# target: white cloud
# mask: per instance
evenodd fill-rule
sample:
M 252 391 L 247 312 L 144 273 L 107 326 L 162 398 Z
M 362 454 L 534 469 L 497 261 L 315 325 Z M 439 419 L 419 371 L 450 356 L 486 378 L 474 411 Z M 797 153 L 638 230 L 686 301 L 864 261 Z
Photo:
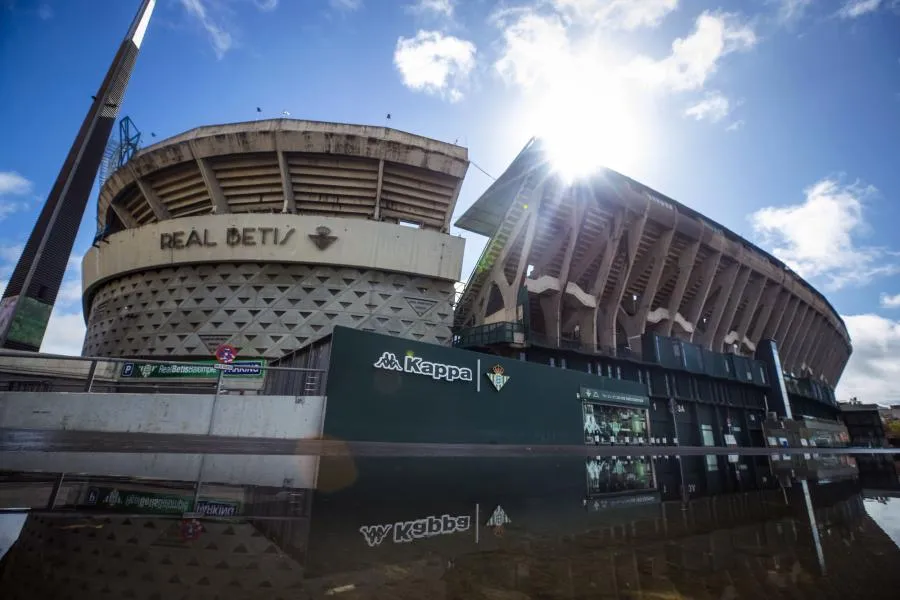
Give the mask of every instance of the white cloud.
M 842 316 L 853 343 L 853 352 L 836 391 L 839 399 L 844 400 L 855 397 L 864 402 L 875 402 L 881 404 L 889 404 L 900 403 L 900 321 L 889 319 L 873 314 Z
M 39 351 L 46 353 L 79 356 L 81 352 L 86 329 L 83 317 L 80 310 L 73 312 L 66 312 L 57 304 L 52 313 Z
M 39 18 L 43 20 L 48 20 L 54 17 L 54 11 L 50 6 L 46 4 L 41 4 L 38 10 L 38 14 Z
M 742 119 L 738 119 L 727 126 L 726 129 L 727 132 L 734 132 L 739 130 L 745 125 L 745 121 Z
M 838 16 L 842 18 L 849 19 L 856 18 L 869 13 L 876 11 L 881 4 L 881 0 L 848 0 L 841 8 L 838 12 Z
M 335 9 L 345 11 L 354 11 L 358 9 L 362 6 L 362 0 L 329 0 L 329 4 Z
M 892 296 L 887 294 L 882 294 L 880 298 L 880 304 L 882 308 L 900 308 L 900 293 Z
M 572 22 L 597 24 L 616 29 L 632 30 L 642 27 L 657 27 L 666 16 L 677 8 L 679 0 L 552 0 L 553 4 L 567 20 Z
M 217 58 L 221 59 L 225 54 L 233 45 L 233 36 L 227 31 L 210 16 L 207 9 L 202 0 L 180 0 L 182 5 L 188 13 L 198 20 L 209 36 L 210 41 Z
M 657 61 L 644 56 L 637 57 L 626 68 L 626 73 L 647 85 L 677 91 L 693 90 L 702 88 L 708 79 L 714 75 L 722 58 L 734 52 L 748 50 L 755 46 L 758 39 L 752 27 L 733 14 L 704 12 L 696 19 L 694 31 L 688 37 L 676 39 L 672 44 L 671 55 Z
M 419 30 L 414 38 L 399 38 L 394 53 L 394 63 L 400 74 L 404 85 L 414 90 L 443 95 L 453 101 L 461 99 L 463 95 L 463 89 L 475 64 L 476 46 L 470 42 L 435 31 Z
M 769 0 L 779 5 L 778 6 L 776 18 L 778 22 L 782 24 L 788 24 L 793 23 L 801 19 L 809 6 L 813 0 Z
M 828 288 L 835 290 L 850 284 L 863 284 L 877 277 L 900 272 L 895 254 L 878 247 L 859 245 L 856 240 L 868 227 L 863 216 L 863 201 L 877 191 L 872 186 L 844 185 L 834 179 L 826 178 L 805 189 L 805 199 L 801 204 L 764 208 L 751 215 L 752 226 L 765 245 L 771 247 L 774 254 L 803 277 L 824 279 Z
M 521 11 L 508 11 L 498 16 L 497 24 L 503 28 L 504 50 L 494 66 L 498 73 L 509 83 L 513 83 L 525 88 L 533 86 L 542 80 L 552 80 L 560 66 L 570 63 L 573 55 L 565 25 L 557 15 L 543 16 L 528 10 Z
M 279 0 L 255 0 L 256 6 L 261 10 L 265 12 L 271 11 L 276 9 L 278 5 Z
M 699 102 L 689 107 L 685 111 L 685 116 L 692 117 L 696 120 L 708 120 L 713 123 L 716 123 L 727 117 L 731 109 L 729 99 L 719 92 L 714 91 L 707 94 L 705 98 Z
M 9 195 L 23 195 L 29 193 L 32 188 L 32 183 L 26 178 L 13 171 L 8 171 L 4 172 L 0 171 L 0 196 Z
M 455 0 L 419 0 L 409 8 L 414 13 L 425 15 L 431 15 L 449 18 L 453 18 Z

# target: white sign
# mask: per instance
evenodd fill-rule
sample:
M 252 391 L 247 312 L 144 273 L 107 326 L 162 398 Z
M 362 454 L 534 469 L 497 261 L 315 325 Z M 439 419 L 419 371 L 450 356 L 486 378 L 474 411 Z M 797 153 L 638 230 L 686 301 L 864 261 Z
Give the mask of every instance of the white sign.
M 431 516 L 414 520 L 397 522 L 393 524 L 374 525 L 364 526 L 359 529 L 369 547 L 380 546 L 392 531 L 392 538 L 394 543 L 409 543 L 419 539 L 457 533 L 467 531 L 470 527 L 470 516 L 453 516 L 445 514 L 441 516 Z
M 470 382 L 474 379 L 470 368 L 431 362 L 412 355 L 405 355 L 402 365 L 393 352 L 383 352 L 381 356 L 373 365 L 377 369 L 389 370 L 433 377 L 436 380 L 445 380 L 449 382 L 458 381 L 465 381 Z

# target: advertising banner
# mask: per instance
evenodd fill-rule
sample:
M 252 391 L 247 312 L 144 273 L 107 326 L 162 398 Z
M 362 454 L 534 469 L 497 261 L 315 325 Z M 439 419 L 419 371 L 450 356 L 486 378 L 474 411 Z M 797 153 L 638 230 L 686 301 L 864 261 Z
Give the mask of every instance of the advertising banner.
M 199 361 L 189 364 L 159 364 L 123 363 L 121 371 L 121 377 L 126 378 L 199 378 L 214 379 L 218 377 L 217 361 L 209 360 L 205 361 Z M 223 373 L 223 377 L 230 378 L 259 379 L 264 376 L 266 363 L 262 360 L 246 360 L 232 362 L 229 369 Z

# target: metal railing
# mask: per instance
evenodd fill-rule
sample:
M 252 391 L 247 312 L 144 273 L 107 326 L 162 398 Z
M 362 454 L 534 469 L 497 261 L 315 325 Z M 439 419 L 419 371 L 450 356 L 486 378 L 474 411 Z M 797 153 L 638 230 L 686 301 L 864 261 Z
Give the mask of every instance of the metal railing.
M 99 357 L 82 357 L 9 351 L 0 351 L 0 391 L 129 393 L 240 394 L 255 395 L 262 389 L 270 372 L 284 371 L 296 373 L 297 390 L 292 390 L 292 396 L 324 395 L 325 373 L 322 369 L 268 366 L 264 361 L 245 361 L 238 359 L 230 369 L 210 362 L 170 361 L 139 358 Z
M 524 328 L 521 323 L 511 322 L 499 322 L 472 327 L 462 330 L 454 336 L 453 345 L 457 347 L 474 347 L 483 346 L 496 343 L 512 343 L 516 342 L 516 334 L 524 334 Z
M 571 350 L 591 355 L 638 360 L 642 360 L 642 354 L 639 349 L 624 347 L 613 347 L 597 345 L 576 338 L 564 336 L 553 336 L 531 331 L 526 334 L 522 323 L 516 322 L 499 322 L 471 327 L 461 330 L 453 337 L 453 346 L 464 348 L 477 347 L 500 343 L 522 343 L 526 345 L 557 349 Z

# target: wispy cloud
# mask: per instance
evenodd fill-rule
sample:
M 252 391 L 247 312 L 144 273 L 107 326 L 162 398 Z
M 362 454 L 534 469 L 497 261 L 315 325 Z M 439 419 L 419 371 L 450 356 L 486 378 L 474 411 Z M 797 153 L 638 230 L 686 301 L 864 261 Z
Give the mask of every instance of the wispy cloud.
M 0 196 L 9 195 L 21 195 L 29 193 L 33 187 L 31 181 L 17 173 L 13 171 L 8 171 L 4 172 L 0 171 Z
M 812 2 L 812 0 L 768 0 L 777 5 L 776 19 L 780 24 L 785 25 L 793 24 L 801 19 Z
M 280 0 L 253 0 L 258 8 L 263 11 L 271 11 L 276 9 Z
M 473 43 L 435 31 L 419 30 L 414 38 L 399 37 L 394 54 L 394 62 L 404 84 L 411 89 L 431 94 L 441 95 L 452 101 L 457 101 L 461 99 L 470 74 L 475 65 L 476 48 Z
M 455 4 L 455 0 L 417 0 L 417 2 L 409 7 L 410 11 L 416 14 L 434 16 L 446 18 L 452 18 L 454 14 Z
M 721 59 L 734 52 L 749 50 L 757 44 L 758 39 L 752 26 L 733 14 L 704 12 L 696 19 L 694 31 L 686 37 L 676 39 L 672 44 L 671 54 L 662 59 L 656 60 L 643 56 L 634 59 L 628 67 L 627 72 L 633 77 L 652 87 L 656 87 L 677 91 L 693 90 L 702 88 L 718 69 Z
M 716 90 L 708 93 L 704 99 L 688 107 L 684 112 L 685 116 L 693 118 L 697 120 L 707 120 L 713 123 L 717 123 L 729 115 L 731 108 L 729 99 Z
M 188 13 L 197 20 L 207 33 L 217 58 L 221 59 L 233 45 L 233 36 L 210 16 L 206 6 L 202 0 L 180 0 L 182 5 Z
M 5 172 L 0 172 L 0 221 L 5 220 L 9 216 L 17 212 L 28 210 L 29 206 L 28 202 L 19 198 L 32 192 L 33 186 L 32 182 L 14 171 L 7 171 Z
M 878 10 L 882 3 L 881 0 L 848 0 L 837 13 L 839 17 L 847 19 L 853 19 Z
M 727 126 L 726 129 L 727 132 L 735 132 L 741 129 L 745 125 L 745 121 L 742 119 L 738 119 Z
M 52 18 L 55 14 L 53 10 L 49 5 L 45 4 L 41 4 L 38 10 L 38 15 L 40 19 L 44 20 L 48 20 Z
M 329 0 L 329 3 L 332 8 L 343 11 L 354 11 L 360 9 L 363 3 L 362 0 Z
M 835 290 L 850 285 L 862 285 L 878 277 L 899 273 L 900 269 L 896 254 L 883 248 L 861 244 L 858 240 L 868 228 L 864 215 L 864 201 L 877 192 L 874 187 L 858 184 L 844 185 L 836 179 L 826 178 L 805 189 L 805 200 L 800 204 L 764 208 L 751 215 L 751 222 L 755 232 L 772 252 L 803 277 L 823 279 L 829 289 Z
M 880 295 L 880 304 L 882 308 L 900 308 L 900 294 L 891 295 L 885 294 Z
M 676 9 L 678 5 L 678 0 L 552 0 L 552 3 L 567 21 L 602 25 L 613 29 L 632 30 L 644 27 L 657 27 L 667 15 Z

